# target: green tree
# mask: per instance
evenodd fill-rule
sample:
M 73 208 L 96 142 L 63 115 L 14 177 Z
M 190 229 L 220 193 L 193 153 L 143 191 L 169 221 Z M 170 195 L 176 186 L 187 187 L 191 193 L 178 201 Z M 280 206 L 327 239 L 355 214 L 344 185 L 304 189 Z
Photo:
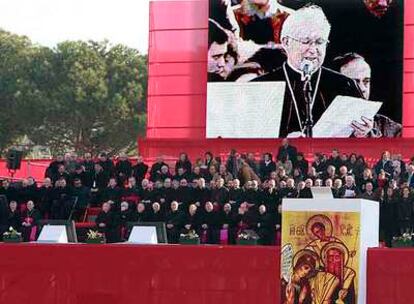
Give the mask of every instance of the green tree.
M 5 32 L 0 32 L 0 104 L 4 111 L 0 111 L 0 151 L 26 134 L 33 144 L 47 146 L 55 153 L 73 150 L 80 152 L 89 151 L 95 153 L 104 150 L 110 153 L 133 150 L 136 146 L 137 136 L 144 133 L 146 120 L 147 58 L 134 49 L 121 45 L 111 46 L 107 41 L 99 42 L 68 41 L 60 44 L 54 49 L 33 45 L 28 38 L 18 36 Z
M 42 48 L 33 45 L 27 37 L 19 36 L 0 30 L 0 130 L 0 152 L 4 151 L 8 146 L 14 143 L 18 138 L 23 136 L 30 129 L 31 125 L 36 123 L 35 118 L 31 116 L 33 109 L 37 107 L 37 101 L 42 100 L 42 93 L 32 80 L 30 72 L 33 69 L 32 60 L 37 53 L 43 51 Z

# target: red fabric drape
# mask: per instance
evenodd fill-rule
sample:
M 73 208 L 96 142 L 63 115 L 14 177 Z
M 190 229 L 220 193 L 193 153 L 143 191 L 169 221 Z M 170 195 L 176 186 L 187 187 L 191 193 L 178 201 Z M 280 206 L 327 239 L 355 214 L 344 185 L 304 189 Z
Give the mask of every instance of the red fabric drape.
M 114 303 L 121 304 L 133 303 L 160 304 L 226 303 L 249 304 L 254 303 L 279 304 L 279 253 L 279 247 L 224 246 L 191 246 L 169 245 L 161 246 L 95 245 L 76 244 L 72 245 L 25 244 L 0 244 L 0 303 L 15 304 L 19 303 L 66 304 Z M 414 282 L 414 250 L 410 249 L 369 249 L 368 254 L 368 277 L 367 304 L 406 304 L 413 303 L 412 287 Z
M 414 284 L 414 249 L 394 249 L 382 248 L 380 249 L 370 249 L 368 252 L 368 270 L 367 275 L 368 279 L 367 288 L 367 303 L 372 304 L 405 304 L 414 303 L 414 296 L 412 291 Z
M 195 303 L 206 304 L 226 303 L 249 304 L 253 303 L 270 304 L 278 303 L 279 249 L 267 247 L 176 246 L 169 245 L 161 246 L 95 245 L 76 244 L 70 245 L 31 244 L 0 244 L 0 303 L 15 304 L 19 303 L 66 304 L 116 303 L 121 304 L 139 303 L 152 304 L 191 304 Z

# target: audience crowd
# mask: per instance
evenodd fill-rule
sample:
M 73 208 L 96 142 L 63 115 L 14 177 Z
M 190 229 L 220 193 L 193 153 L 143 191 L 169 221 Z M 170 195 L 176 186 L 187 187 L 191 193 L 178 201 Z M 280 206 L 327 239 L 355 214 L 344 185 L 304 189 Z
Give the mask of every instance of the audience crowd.
M 233 149 L 225 161 L 209 152 L 204 153 L 204 157 L 191 162 L 185 153 L 181 153 L 174 167 L 168 164 L 160 156 L 150 168 L 140 155 L 133 164 L 125 154 L 120 154 L 114 163 L 106 153 L 101 153 L 95 161 L 88 152 L 81 159 L 70 153 L 55 158 L 47 168 L 44 181 L 40 187 L 31 176 L 19 183 L 6 180 L 0 181 L 0 195 L 8 205 L 0 221 L 2 232 L 11 227 L 22 232 L 25 241 L 35 240 L 34 229 L 40 219 L 72 219 L 78 221 L 85 221 L 85 213 L 88 207 L 101 207 L 95 221 L 97 229 L 104 233 L 108 242 L 119 242 L 127 239 L 127 222 L 165 222 L 169 243 L 178 243 L 181 234 L 196 231 L 203 243 L 214 244 L 224 243 L 235 244 L 239 234 L 247 230 L 254 230 L 260 238 L 260 245 L 277 245 L 281 227 L 281 202 L 283 198 L 312 198 L 311 187 L 329 186 L 335 198 L 361 198 L 380 202 L 380 236 L 389 245 L 393 237 L 406 232 L 411 233 L 414 226 L 414 203 L 412 192 L 414 185 L 414 157 L 406 164 L 399 155 L 390 155 L 388 151 L 383 152 L 378 162 L 370 168 L 362 155 L 341 153 L 335 148 L 329 156 L 317 152 L 310 161 L 285 139 L 274 157 L 271 153 L 265 153 L 259 162 L 253 153 L 241 154 Z

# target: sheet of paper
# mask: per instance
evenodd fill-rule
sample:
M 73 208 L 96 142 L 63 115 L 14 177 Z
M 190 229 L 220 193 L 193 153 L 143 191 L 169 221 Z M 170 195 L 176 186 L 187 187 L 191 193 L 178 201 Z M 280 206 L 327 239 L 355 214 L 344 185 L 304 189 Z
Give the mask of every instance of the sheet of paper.
M 373 119 L 381 107 L 383 102 L 368 101 L 360 98 L 345 96 L 337 96 L 330 105 L 317 122 L 313 129 L 313 137 L 349 137 L 353 132 L 351 125 L 352 121 L 355 120 L 361 123 L 361 117 L 364 116 L 369 119 Z
M 355 197 L 355 192 L 352 190 L 346 189 L 345 192 L 344 197 L 348 198 L 353 197 Z
M 207 98 L 207 108 L 206 137 L 209 138 L 277 138 L 279 134 L 286 82 L 259 82 L 241 83 L 217 82 L 215 83 L 208 83 Z

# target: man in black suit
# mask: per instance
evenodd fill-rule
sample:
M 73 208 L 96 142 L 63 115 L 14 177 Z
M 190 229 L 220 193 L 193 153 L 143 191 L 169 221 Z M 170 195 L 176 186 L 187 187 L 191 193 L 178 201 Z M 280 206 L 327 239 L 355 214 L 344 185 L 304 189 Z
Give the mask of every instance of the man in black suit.
M 297 148 L 294 146 L 290 145 L 288 139 L 284 138 L 281 143 L 281 145 L 278 150 L 277 159 L 279 161 L 280 161 L 287 158 L 292 161 L 293 164 L 295 164 L 297 155 Z
M 294 9 L 300 8 L 309 3 L 313 3 L 321 7 L 332 25 L 329 47 L 325 64 L 335 69 L 335 64 L 331 64 L 332 60 L 338 56 L 351 52 L 357 53 L 364 57 L 371 67 L 372 71 L 372 79 L 371 100 L 385 102 L 379 112 L 400 124 L 401 120 L 401 109 L 403 73 L 404 0 L 284 0 L 278 0 L 281 4 Z
M 252 81 L 281 81 L 286 82 L 286 86 L 279 137 L 296 137 L 305 136 L 306 130 L 307 110 L 306 101 L 304 91 L 305 85 L 309 85 L 313 88 L 307 94 L 311 102 L 310 111 L 314 126 L 333 100 L 339 95 L 357 97 L 362 98 L 362 94 L 353 80 L 332 70 L 323 67 L 331 27 L 324 13 L 320 7 L 315 5 L 308 5 L 291 14 L 285 21 L 281 34 L 282 46 L 286 53 L 287 59 L 280 68 L 257 78 Z
M 224 81 L 226 76 L 226 71 L 225 69 L 226 65 L 225 56 L 228 51 L 229 38 L 226 32 L 213 20 L 209 20 L 208 50 L 208 62 L 207 66 L 208 76 L 208 81 Z

